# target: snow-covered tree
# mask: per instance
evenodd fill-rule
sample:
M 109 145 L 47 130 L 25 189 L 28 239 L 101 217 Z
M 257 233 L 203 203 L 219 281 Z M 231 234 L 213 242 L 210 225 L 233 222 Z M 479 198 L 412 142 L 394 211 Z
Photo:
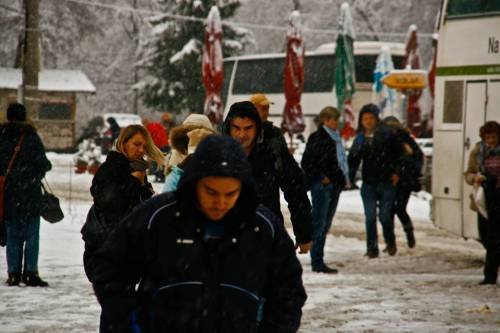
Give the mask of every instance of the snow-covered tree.
M 135 87 L 140 92 L 145 105 L 159 111 L 169 111 L 174 113 L 189 112 L 202 113 L 205 94 L 201 74 L 202 49 L 204 38 L 204 22 L 212 6 L 217 5 L 223 20 L 232 16 L 241 3 L 241 0 L 157 0 L 166 14 L 153 17 L 149 19 L 152 28 L 150 34 L 143 39 L 138 66 L 145 67 L 148 74 L 145 79 L 138 83 Z M 248 30 L 228 24 L 223 24 L 223 53 L 224 57 L 240 54 L 248 44 L 252 43 L 252 37 Z

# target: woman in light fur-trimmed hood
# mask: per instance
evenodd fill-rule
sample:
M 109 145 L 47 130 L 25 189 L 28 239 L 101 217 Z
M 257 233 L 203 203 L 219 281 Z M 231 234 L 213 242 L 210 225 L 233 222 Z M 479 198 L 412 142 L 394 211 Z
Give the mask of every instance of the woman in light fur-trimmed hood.
M 189 156 L 194 152 L 197 146 L 206 136 L 217 133 L 214 129 L 208 117 L 201 114 L 190 114 L 181 125 L 176 127 L 171 130 L 169 139 L 172 149 L 166 168 L 167 176 L 163 189 L 163 192 L 175 191 L 177 188 L 177 184 L 183 173 L 184 167 L 189 160 Z

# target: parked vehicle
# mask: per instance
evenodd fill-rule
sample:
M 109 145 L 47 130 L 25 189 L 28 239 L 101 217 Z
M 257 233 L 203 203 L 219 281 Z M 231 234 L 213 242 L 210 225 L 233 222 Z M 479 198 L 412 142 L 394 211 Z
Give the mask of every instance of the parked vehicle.
M 280 126 L 285 102 L 283 83 L 283 76 L 285 53 L 249 55 L 228 58 L 224 59 L 224 82 L 222 96 L 225 108 L 225 113 L 227 113 L 231 104 L 235 102 L 246 100 L 254 93 L 263 93 L 274 103 L 271 107 L 269 120 Z M 306 125 L 304 133 L 305 139 L 315 130 L 314 119 L 323 107 L 330 105 L 337 106 L 334 83 L 335 63 L 335 43 L 322 45 L 314 51 L 306 52 L 305 57 L 305 80 L 301 103 Z M 400 43 L 378 42 L 354 42 L 354 46 L 356 85 L 357 90 L 353 98 L 353 108 L 357 116 L 357 111 L 363 105 L 372 102 L 372 94 L 373 74 L 378 56 L 383 45 L 389 47 L 393 60 L 395 68 L 401 68 L 405 52 L 405 45 Z
M 466 169 L 468 157 L 476 142 L 480 141 L 479 128 L 487 120 L 500 120 L 500 59 L 498 51 L 498 45 L 500 37 L 500 1 L 481 2 L 453 0 L 444 0 L 442 4 L 439 25 L 439 41 L 437 57 L 437 75 L 435 83 L 434 147 L 432 175 L 433 213 L 434 223 L 439 227 L 463 237 L 478 238 L 477 219 L 476 214 L 469 209 L 469 195 L 473 188 L 466 183 L 463 175 Z

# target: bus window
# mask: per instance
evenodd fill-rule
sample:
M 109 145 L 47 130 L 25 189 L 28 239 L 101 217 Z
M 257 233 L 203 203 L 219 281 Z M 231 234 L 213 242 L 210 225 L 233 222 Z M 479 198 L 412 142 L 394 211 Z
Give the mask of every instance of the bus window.
M 367 83 L 373 83 L 373 75 L 376 63 L 377 55 L 355 55 L 355 68 L 356 82 Z
M 225 61 L 223 65 L 223 71 L 224 75 L 223 84 L 221 95 L 221 97 L 223 105 L 226 105 L 228 93 L 229 86 L 234 66 L 234 61 Z
M 322 55 L 320 56 L 306 56 L 304 62 L 304 92 L 308 93 L 321 92 L 332 92 L 334 84 L 335 76 L 334 70 L 335 66 L 335 55 Z
M 446 81 L 444 89 L 444 96 L 443 119 L 443 123 L 452 123 L 458 124 L 462 123 L 463 99 L 463 95 L 464 81 Z
M 405 56 L 394 56 L 393 54 L 392 58 L 394 67 L 394 69 L 403 69 L 404 57 Z
M 373 83 L 373 79 L 374 71 L 376 67 L 376 60 L 379 55 L 355 55 L 355 64 L 356 82 L 361 83 Z M 402 66 L 404 60 L 404 56 L 392 56 L 393 64 L 395 69 L 400 69 Z
M 460 18 L 478 16 L 490 15 L 495 14 L 500 15 L 500 0 L 449 0 L 447 8 L 447 18 Z
M 238 60 L 237 68 L 233 85 L 233 94 L 253 94 L 257 92 L 261 92 L 269 94 L 276 94 L 283 93 L 283 80 L 284 58 L 278 58 L 257 59 L 247 60 Z

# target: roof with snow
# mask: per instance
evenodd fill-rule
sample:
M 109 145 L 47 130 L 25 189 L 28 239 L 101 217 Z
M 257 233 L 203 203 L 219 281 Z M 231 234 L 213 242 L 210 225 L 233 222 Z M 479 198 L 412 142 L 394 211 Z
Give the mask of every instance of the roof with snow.
M 378 55 L 382 47 L 388 47 L 392 55 L 402 56 L 405 55 L 405 44 L 393 42 L 373 41 L 354 41 L 354 55 L 362 55 L 367 54 Z M 284 53 L 267 53 L 263 54 L 256 54 L 237 56 L 224 58 L 224 61 L 243 60 L 278 58 L 283 58 L 287 55 Z M 306 51 L 306 56 L 328 54 L 335 54 L 336 42 L 319 45 L 319 47 L 311 51 Z
M 81 70 L 41 70 L 39 74 L 39 90 L 49 92 L 68 92 L 93 93 L 97 90 L 88 77 Z M 17 90 L 22 83 L 22 69 L 8 68 L 4 68 L 0 67 L 0 89 L 13 89 Z

